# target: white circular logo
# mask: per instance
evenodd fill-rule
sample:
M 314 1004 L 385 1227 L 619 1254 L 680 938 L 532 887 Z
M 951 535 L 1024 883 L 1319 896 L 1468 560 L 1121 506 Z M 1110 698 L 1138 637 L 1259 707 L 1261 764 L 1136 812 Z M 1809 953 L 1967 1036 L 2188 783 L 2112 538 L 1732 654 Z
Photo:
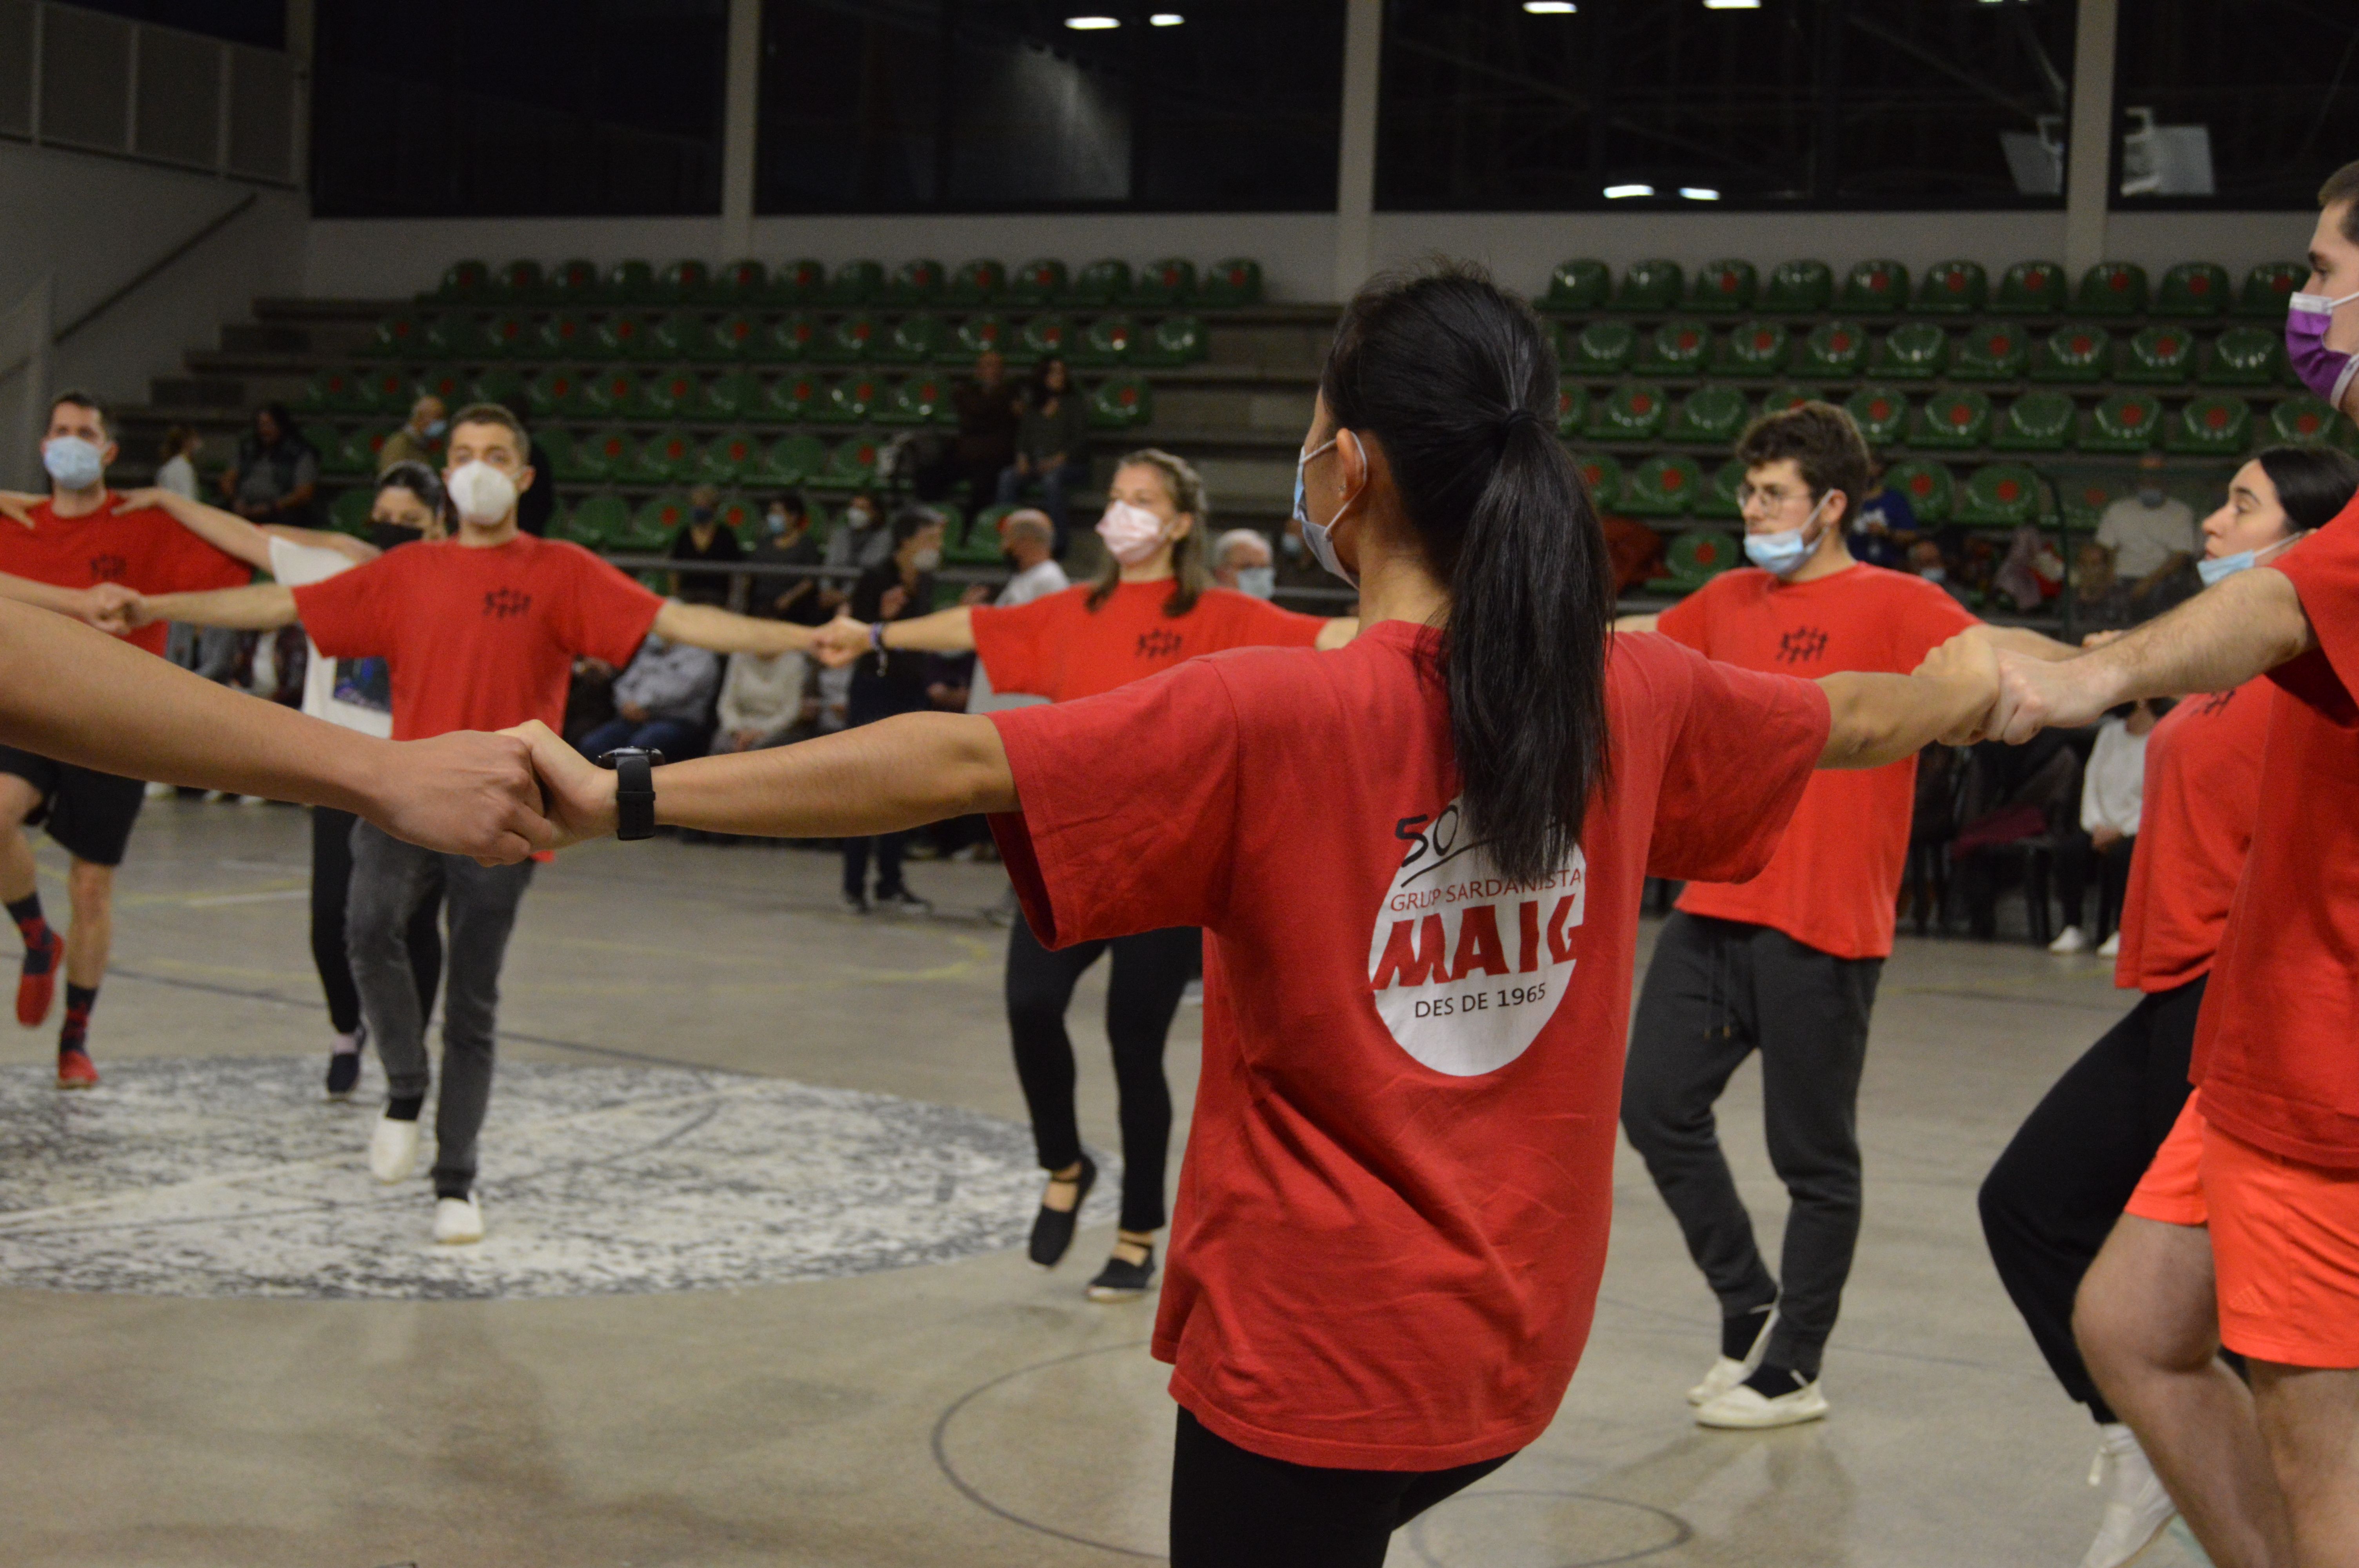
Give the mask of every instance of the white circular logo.
M 1512 882 L 1501 877 L 1486 845 L 1471 841 L 1461 802 L 1454 800 L 1436 816 L 1406 818 L 1396 830 L 1408 847 L 1374 925 L 1370 949 L 1370 982 L 1376 1010 L 1398 1044 L 1420 1064 L 1450 1076 L 1469 1076 L 1494 1072 L 1522 1054 L 1552 1016 L 1575 968 L 1574 934 L 1585 918 L 1586 862 L 1577 846 L 1566 865 L 1534 882 Z

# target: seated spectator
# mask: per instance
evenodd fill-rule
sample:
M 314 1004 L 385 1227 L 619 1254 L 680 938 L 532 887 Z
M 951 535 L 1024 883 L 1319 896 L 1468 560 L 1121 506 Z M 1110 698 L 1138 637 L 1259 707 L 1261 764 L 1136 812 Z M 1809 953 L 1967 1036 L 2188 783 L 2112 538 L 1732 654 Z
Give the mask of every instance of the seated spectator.
M 670 642 L 651 633 L 613 686 L 613 697 L 617 718 L 585 733 L 578 747 L 592 758 L 625 746 L 659 751 L 669 760 L 701 755 L 708 748 L 712 734 L 709 715 L 722 676 L 719 656 L 710 651 Z
M 798 727 L 816 719 L 819 704 L 815 696 L 806 698 L 810 663 L 804 654 L 789 651 L 768 656 L 744 653 L 731 654 L 720 696 L 717 749 L 734 753 L 782 744 Z
M 1850 551 L 1855 558 L 1894 569 L 1902 567 L 1918 533 L 1918 520 L 1907 497 L 1885 485 L 1885 467 L 1880 463 L 1874 469 L 1874 487 L 1854 509 Z
M 2118 921 L 2141 816 L 2146 743 L 2158 719 L 2172 704 L 2140 701 L 2110 714 L 2099 726 L 2084 772 L 2077 830 L 2059 834 L 2058 880 L 2064 904 L 2065 927 L 2049 945 L 2049 952 L 2066 956 L 2086 950 L 2093 939 L 2100 941 L 2099 955 L 2109 957 L 2118 955 Z M 2100 895 L 2095 926 L 2084 927 L 2082 918 L 2089 858 L 2093 855 L 2099 861 Z
M 203 443 L 201 436 L 188 426 L 175 425 L 168 429 L 158 454 L 159 464 L 154 480 L 158 488 L 191 500 L 199 499 L 200 492 L 193 462 Z
M 1909 546 L 1907 560 L 1907 570 L 1940 587 L 1953 598 L 1963 603 L 1966 598 L 1958 584 L 1951 580 L 1947 562 L 1939 543 L 1935 539 L 1920 537 Z
M 2030 612 L 2061 593 L 2064 564 L 2050 542 L 2035 525 L 2026 524 L 2014 530 L 2007 553 L 1994 577 L 1994 587 L 2020 612 Z
M 2075 551 L 2072 589 L 2077 624 L 2087 630 L 2120 629 L 2129 624 L 2131 618 L 2128 586 L 2116 579 L 2113 552 L 2093 539 L 2083 541 Z
M 964 481 L 970 504 L 979 506 L 995 492 L 999 474 L 1014 461 L 1022 405 L 1017 390 L 1006 380 L 1005 360 L 996 352 L 987 350 L 978 356 L 974 375 L 953 387 L 951 400 L 957 424 L 956 437 L 918 479 L 919 492 L 938 496 L 958 482 Z
M 1089 473 L 1089 410 L 1085 400 L 1071 383 L 1069 368 L 1061 359 L 1052 357 L 1040 363 L 1024 404 L 1015 438 L 1013 461 L 996 476 L 996 501 L 1003 505 L 1016 504 L 1027 488 L 1038 487 L 1054 531 L 1054 555 L 1063 557 L 1070 538 L 1066 492 L 1086 482 Z
M 668 556 L 673 560 L 734 564 L 744 559 L 745 552 L 735 532 L 719 518 L 719 492 L 708 484 L 692 491 L 690 520 L 677 531 Z M 675 596 L 685 602 L 726 607 L 731 594 L 732 576 L 724 571 L 681 571 L 675 574 Z
M 1014 573 L 992 602 L 1003 608 L 1027 603 L 1071 586 L 1068 576 L 1052 556 L 1053 530 L 1045 513 L 1025 508 L 1004 515 L 997 525 L 1003 552 Z M 1047 699 L 1028 694 L 997 694 L 993 691 L 985 670 L 977 663 L 968 677 L 966 712 L 980 713 L 1033 705 Z
M 2192 508 L 2168 494 L 2163 482 L 2167 461 L 2161 452 L 2149 450 L 2139 457 L 2136 494 L 2111 503 L 2102 514 L 2094 540 L 2111 553 L 2114 576 L 2127 585 L 2130 614 L 2141 620 L 2160 612 L 2193 592 L 2190 563 L 2202 553 Z
M 256 524 L 310 525 L 317 492 L 320 455 L 304 437 L 282 404 L 273 402 L 255 412 L 251 432 L 242 438 L 231 466 L 223 473 L 219 487 L 231 510 Z
M 842 522 L 827 541 L 823 560 L 825 566 L 854 577 L 879 565 L 890 557 L 895 548 L 890 529 L 884 525 L 882 507 L 874 492 L 865 490 L 856 492 L 848 503 Z
M 1226 531 L 1215 541 L 1212 554 L 1214 580 L 1220 585 L 1265 600 L 1273 598 L 1276 587 L 1275 557 L 1267 538 L 1255 529 L 1236 528 Z
M 817 568 L 824 564 L 820 541 L 811 535 L 812 517 L 808 502 L 799 491 L 789 491 L 773 498 L 765 511 L 762 535 L 747 557 L 754 564 Z M 754 579 L 748 612 L 810 626 L 825 623 L 842 600 L 842 595 L 827 589 L 816 576 L 799 577 L 764 577 Z
M 386 439 L 377 461 L 380 474 L 403 460 L 419 462 L 439 470 L 439 446 L 447 429 L 447 411 L 440 398 L 427 394 L 415 401 L 406 423 Z

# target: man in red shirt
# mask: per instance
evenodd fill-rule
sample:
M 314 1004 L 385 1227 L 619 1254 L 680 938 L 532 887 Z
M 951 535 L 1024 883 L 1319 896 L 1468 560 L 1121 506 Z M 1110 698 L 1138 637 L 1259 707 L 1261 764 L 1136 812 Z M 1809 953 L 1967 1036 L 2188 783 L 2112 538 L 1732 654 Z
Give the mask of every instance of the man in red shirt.
M 1690 882 L 1654 947 L 1634 1024 L 1621 1118 L 1722 1305 L 1722 1355 L 1689 1397 L 1700 1423 L 1723 1427 L 1773 1427 L 1822 1417 L 1820 1368 L 1854 1252 L 1862 1208 L 1856 1103 L 1876 984 L 1891 943 L 1913 806 L 1914 757 L 1877 769 L 1815 776 L 1767 868 L 1748 882 Z M 1759 671 L 1816 677 L 1835 671 L 1908 673 L 1947 639 L 1978 623 L 1945 592 L 1923 579 L 1854 560 L 1845 543 L 1853 499 L 1866 493 L 1874 469 L 1864 440 L 1844 410 L 1815 402 L 1760 419 L 1739 440 L 1747 554 L 1757 568 L 1728 571 L 1658 617 L 1625 619 L 1623 630 L 1651 628 L 1716 660 Z M 1712 1108 L 1737 1066 L 1756 1049 L 1761 1054 L 1768 1153 L 1792 1200 L 1778 1274 L 1767 1269 L 1717 1139 Z
M 478 404 L 452 418 L 445 487 L 459 520 L 457 537 L 404 546 L 357 568 L 296 589 L 273 585 L 147 600 L 138 617 L 252 630 L 300 622 L 326 657 L 384 657 L 389 665 L 395 740 L 412 740 L 460 730 L 504 730 L 533 719 L 561 723 L 572 659 L 585 655 L 622 667 L 649 633 L 718 652 L 767 654 L 811 647 L 810 628 L 660 599 L 578 546 L 524 535 L 517 525 L 517 497 L 535 481 L 521 426 L 506 408 Z M 498 970 L 532 865 L 485 867 L 464 856 L 435 855 L 364 823 L 355 827 L 347 922 L 354 981 L 388 1078 L 389 1100 L 373 1135 L 370 1167 L 381 1182 L 399 1183 L 413 1172 L 419 1144 L 418 1119 L 431 1075 L 405 935 L 410 915 L 438 868 L 447 890 L 450 933 L 442 1080 L 438 1102 L 435 1237 L 444 1243 L 481 1239 L 482 1210 L 474 1195 L 475 1143 L 491 1088 Z

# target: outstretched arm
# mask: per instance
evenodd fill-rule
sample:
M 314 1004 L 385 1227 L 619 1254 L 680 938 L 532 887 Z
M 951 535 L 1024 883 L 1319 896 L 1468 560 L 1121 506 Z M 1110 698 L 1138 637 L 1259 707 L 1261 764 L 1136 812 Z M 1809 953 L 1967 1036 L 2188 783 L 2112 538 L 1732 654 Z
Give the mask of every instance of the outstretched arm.
M 914 712 L 788 747 L 701 759 L 654 769 L 658 823 L 744 835 L 797 838 L 859 837 L 895 831 L 967 814 L 1012 812 L 1020 808 L 1011 771 L 995 726 L 986 717 Z M 614 832 L 615 774 L 594 765 L 537 720 L 507 732 L 527 741 L 562 843 Z
M 293 590 L 274 583 L 211 591 L 161 595 L 141 600 L 134 622 L 139 626 L 160 621 L 174 621 L 191 624 L 237 630 L 269 630 L 294 623 L 299 617 Z
M 1985 623 L 1978 628 L 1980 634 L 1998 649 L 2044 662 L 2052 662 L 2077 657 L 2082 650 L 2071 644 L 2052 639 L 2028 628 L 2006 626 Z
M 99 631 L 118 636 L 133 628 L 138 596 L 124 585 L 105 581 L 86 589 L 70 589 L 0 572 L 0 598 L 79 620 Z
M 883 644 L 890 650 L 951 654 L 972 652 L 975 649 L 971 607 L 961 605 L 918 617 L 884 622 Z M 870 624 L 840 613 L 836 620 L 816 630 L 815 643 L 824 661 L 840 665 L 870 651 Z
M 271 568 L 267 540 L 264 529 L 231 513 L 158 487 L 125 492 L 114 510 L 120 512 L 152 509 L 162 509 L 186 528 L 225 555 L 266 572 Z
M 357 813 L 398 837 L 439 850 L 510 863 L 551 841 L 525 747 L 512 738 L 462 731 L 415 743 L 380 741 L 225 688 L 114 639 L 15 604 L 0 603 L 0 741 L 90 769 L 159 782 L 327 806 Z
M 788 651 L 807 651 L 813 646 L 813 630 L 792 622 L 746 617 L 716 607 L 668 600 L 658 612 L 652 630 L 668 640 L 723 654 L 743 653 L 769 655 Z
M 1941 645 L 1910 676 L 1860 672 L 1833 674 L 1817 682 L 1828 697 L 1832 716 L 1830 737 L 1819 764 L 1821 768 L 1875 768 L 1910 757 L 1936 740 L 1970 733 L 1984 722 L 1997 697 L 1997 655 L 1987 640 L 1969 630 Z

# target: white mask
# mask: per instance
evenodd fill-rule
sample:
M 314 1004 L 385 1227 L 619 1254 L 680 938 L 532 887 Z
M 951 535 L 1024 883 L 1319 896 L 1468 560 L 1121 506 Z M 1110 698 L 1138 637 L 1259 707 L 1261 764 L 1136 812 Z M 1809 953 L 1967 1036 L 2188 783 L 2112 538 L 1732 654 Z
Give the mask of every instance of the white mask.
M 1152 557 L 1167 538 L 1167 528 L 1161 519 L 1148 510 L 1118 501 L 1110 502 L 1095 529 L 1115 560 L 1123 566 L 1138 566 Z
M 482 526 L 493 525 L 506 518 L 517 504 L 519 491 L 513 477 L 480 460 L 472 460 L 446 477 L 446 492 L 462 520 Z
M 70 491 L 85 490 L 100 482 L 103 475 L 103 449 L 84 439 L 70 436 L 52 438 L 43 446 L 42 454 L 45 468 L 60 488 Z
M 940 567 L 942 554 L 940 548 L 929 548 L 915 551 L 911 558 L 912 567 L 919 572 L 930 573 Z

